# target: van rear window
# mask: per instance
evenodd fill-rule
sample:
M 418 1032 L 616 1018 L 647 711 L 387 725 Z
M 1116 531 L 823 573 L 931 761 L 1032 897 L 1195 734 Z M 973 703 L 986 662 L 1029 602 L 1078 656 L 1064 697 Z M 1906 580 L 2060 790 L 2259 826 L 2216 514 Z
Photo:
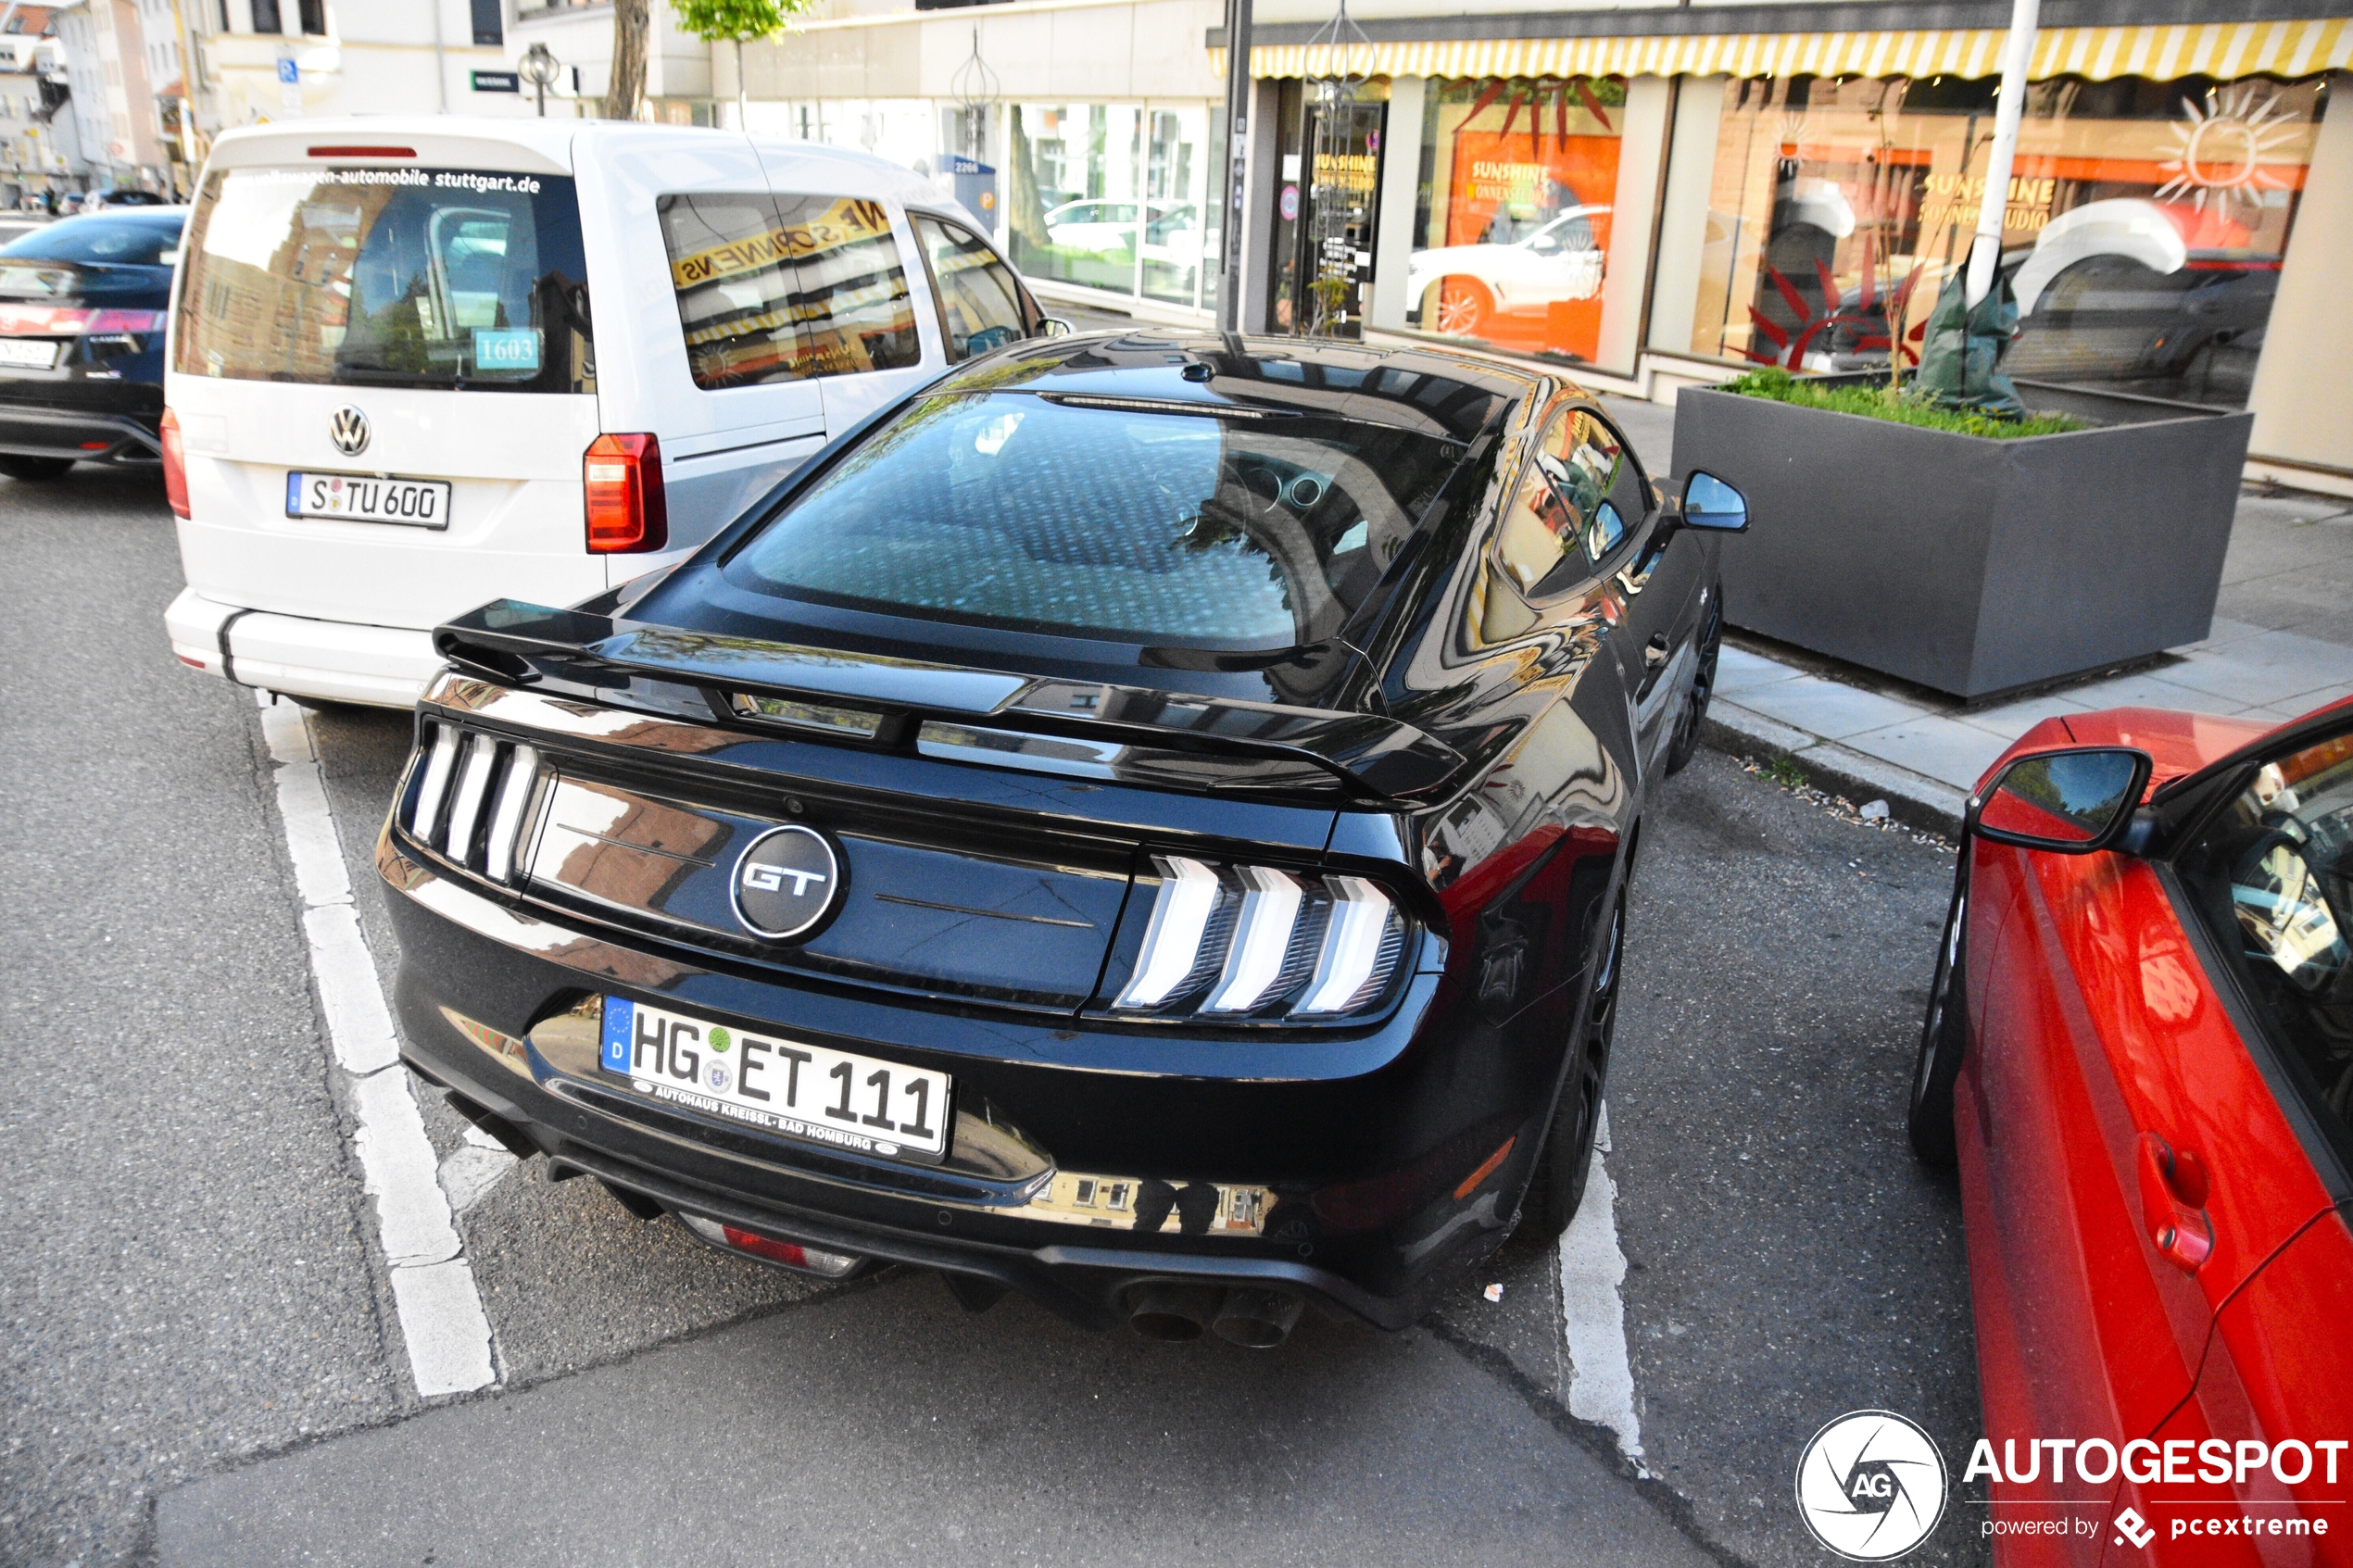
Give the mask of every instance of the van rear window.
M 596 389 L 586 276 L 573 180 L 561 177 L 443 169 L 331 168 L 218 169 L 208 177 L 184 249 L 175 368 L 186 374 L 308 383 L 592 393 Z
M 902 259 L 887 208 L 873 200 L 819 195 L 782 196 L 756 194 L 666 194 L 657 202 L 693 381 L 706 391 L 919 364 L 920 347 Z

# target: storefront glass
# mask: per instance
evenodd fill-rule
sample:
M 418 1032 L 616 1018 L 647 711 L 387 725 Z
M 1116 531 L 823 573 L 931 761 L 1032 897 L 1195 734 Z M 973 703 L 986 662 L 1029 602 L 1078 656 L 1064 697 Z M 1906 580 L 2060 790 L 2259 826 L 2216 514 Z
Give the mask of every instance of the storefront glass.
M 2236 407 L 2246 402 L 2324 102 L 2323 82 L 2060 79 L 2032 84 L 2005 213 L 2004 268 L 2019 295 L 2022 326 L 2003 364 L 2008 373 Z M 1885 367 L 1891 335 L 1913 364 L 1939 290 L 1957 276 L 1975 226 L 1995 104 L 1994 81 L 1795 78 L 1728 83 L 1707 217 L 1693 352 L 1813 370 Z
M 1590 362 L 1596 357 L 1605 290 L 1641 287 L 1641 279 L 1612 280 L 1606 266 L 1626 104 L 1625 82 L 1616 78 L 1433 80 L 1426 96 L 1421 152 L 1424 184 L 1407 282 L 1409 320 L 1424 331 L 1479 340 L 1503 349 Z
M 1139 168 L 1144 113 L 1137 104 L 1014 105 L 1011 107 L 1009 233 L 1013 261 L 1026 275 L 1127 294 L 1137 293 L 1143 216 Z

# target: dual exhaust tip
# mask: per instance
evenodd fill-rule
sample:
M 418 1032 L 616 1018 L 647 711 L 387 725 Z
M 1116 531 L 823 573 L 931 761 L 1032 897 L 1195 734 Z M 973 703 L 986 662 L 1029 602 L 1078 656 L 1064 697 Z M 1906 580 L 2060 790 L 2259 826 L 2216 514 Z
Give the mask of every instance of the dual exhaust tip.
M 1126 1303 L 1130 1327 L 1147 1338 L 1171 1342 L 1196 1341 L 1206 1330 L 1237 1346 L 1270 1350 L 1286 1341 L 1302 1314 L 1303 1300 L 1287 1291 L 1246 1287 L 1222 1290 L 1214 1286 L 1163 1282 L 1142 1286 L 1130 1292 Z

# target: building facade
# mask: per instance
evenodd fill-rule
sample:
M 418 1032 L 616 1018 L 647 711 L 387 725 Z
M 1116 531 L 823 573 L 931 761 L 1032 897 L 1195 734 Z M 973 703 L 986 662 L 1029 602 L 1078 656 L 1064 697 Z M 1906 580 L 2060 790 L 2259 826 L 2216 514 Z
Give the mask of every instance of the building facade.
M 1916 359 L 1929 314 L 1966 253 L 1979 210 L 2008 7 L 1995 0 L 1522 7 L 1504 0 L 1442 16 L 1426 0 L 1359 0 L 1344 26 L 1326 0 L 1259 0 L 1246 149 L 1244 322 L 1249 328 L 1398 341 L 1436 336 L 1564 366 L 1598 387 L 1662 398 L 1755 366 L 1856 370 Z M 2323 373 L 2353 347 L 2328 283 L 2353 252 L 2353 109 L 2329 116 L 2353 62 L 2353 31 L 2332 0 L 2045 0 L 2004 221 L 2003 250 L 2023 320 L 2007 365 L 2017 375 L 2257 410 L 2256 469 L 2300 485 L 2353 490 L 2353 425 Z M 983 8 L 837 16 L 749 53 L 751 123 L 870 147 L 952 183 L 959 157 L 988 168 L 991 226 L 1043 293 L 1164 319 L 1204 320 L 1214 302 L 1224 150 L 1222 19 L 1189 0 L 1017 0 Z

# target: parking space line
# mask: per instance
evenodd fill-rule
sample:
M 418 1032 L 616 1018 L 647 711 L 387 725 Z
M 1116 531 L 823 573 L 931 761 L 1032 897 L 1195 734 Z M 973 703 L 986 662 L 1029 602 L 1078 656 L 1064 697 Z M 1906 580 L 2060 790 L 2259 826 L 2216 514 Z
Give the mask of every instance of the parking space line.
M 1614 1215 L 1616 1188 L 1606 1172 L 1604 1157 L 1610 1146 L 1607 1110 L 1604 1103 L 1584 1199 L 1559 1243 L 1564 1323 L 1572 1367 L 1567 1403 L 1571 1415 L 1609 1427 L 1617 1434 L 1619 1449 L 1647 1477 L 1628 1348 L 1620 1291 L 1628 1263 L 1618 1242 Z
M 304 909 L 302 922 L 333 1057 L 357 1120 L 353 1141 L 374 1211 L 411 1373 L 420 1396 L 427 1398 L 478 1389 L 498 1381 L 487 1318 L 436 1172 L 435 1158 L 398 1052 L 390 1012 L 360 930 L 339 840 L 303 709 L 258 692 L 264 738 L 273 759 L 277 799 Z

